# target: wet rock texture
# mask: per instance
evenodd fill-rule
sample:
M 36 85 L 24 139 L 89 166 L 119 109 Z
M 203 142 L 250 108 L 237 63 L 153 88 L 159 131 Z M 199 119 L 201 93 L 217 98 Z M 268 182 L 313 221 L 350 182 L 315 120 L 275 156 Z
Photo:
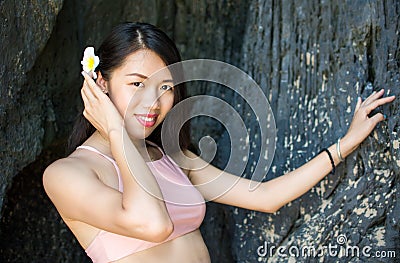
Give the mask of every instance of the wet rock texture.
M 242 69 L 257 81 L 271 104 L 277 125 L 277 144 L 274 160 L 265 180 L 269 180 L 297 168 L 345 133 L 351 120 L 357 96 L 366 97 L 373 91 L 383 89 L 399 97 L 399 42 L 399 24 L 400 4 L 396 1 L 291 1 L 219 1 L 215 0 L 125 1 L 121 0 L 107 1 L 0 1 L 0 56 L 0 156 L 0 262 L 90 262 L 63 223 L 45 195 L 41 185 L 41 173 L 50 162 L 64 155 L 63 148 L 75 116 L 82 109 L 79 96 L 80 82 L 80 60 L 83 49 L 88 45 L 99 46 L 100 41 L 113 25 L 122 21 L 144 21 L 158 25 L 174 38 L 184 58 L 209 58 L 225 61 Z M 399 101 L 378 109 L 388 117 L 337 170 L 335 175 L 330 175 L 306 194 L 282 208 L 276 214 L 265 214 L 217 204 L 209 203 L 206 218 L 201 228 L 213 262 L 397 262 L 394 258 L 377 258 L 375 252 L 400 258 L 399 153 Z M 242 115 L 250 134 L 251 153 L 243 176 L 250 178 L 260 151 L 259 128 L 252 112 L 240 96 L 225 88 L 206 83 L 190 86 L 190 93 L 214 95 L 227 101 Z M 210 134 L 220 145 L 213 163 L 223 168 L 230 154 L 229 134 L 216 121 L 201 117 L 193 120 L 193 141 Z M 278 253 L 278 246 L 287 248 L 284 256 Z M 321 253 L 313 258 L 312 247 Z

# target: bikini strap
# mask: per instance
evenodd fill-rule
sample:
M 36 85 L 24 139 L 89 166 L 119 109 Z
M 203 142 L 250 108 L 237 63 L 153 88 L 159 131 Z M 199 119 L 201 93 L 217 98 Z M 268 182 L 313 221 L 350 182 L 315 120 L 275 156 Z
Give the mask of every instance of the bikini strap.
M 102 156 L 106 159 L 110 161 L 113 165 L 117 173 L 118 177 L 118 189 L 121 193 L 123 191 L 123 187 L 122 180 L 120 173 L 120 171 L 115 160 L 108 156 L 104 154 L 95 148 L 91 146 L 81 145 L 82 146 L 78 146 L 77 149 L 85 149 L 96 153 Z

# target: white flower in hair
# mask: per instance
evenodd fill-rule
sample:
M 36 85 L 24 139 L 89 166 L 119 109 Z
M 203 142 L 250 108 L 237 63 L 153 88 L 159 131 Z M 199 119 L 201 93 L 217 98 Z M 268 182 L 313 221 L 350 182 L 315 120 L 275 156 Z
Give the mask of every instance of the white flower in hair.
M 92 76 L 95 80 L 97 77 L 97 75 L 95 71 L 96 68 L 99 64 L 99 57 L 94 54 L 94 48 L 92 47 L 87 47 L 84 52 L 83 60 L 81 62 L 84 71 L 90 75 L 91 72 L 92 74 Z

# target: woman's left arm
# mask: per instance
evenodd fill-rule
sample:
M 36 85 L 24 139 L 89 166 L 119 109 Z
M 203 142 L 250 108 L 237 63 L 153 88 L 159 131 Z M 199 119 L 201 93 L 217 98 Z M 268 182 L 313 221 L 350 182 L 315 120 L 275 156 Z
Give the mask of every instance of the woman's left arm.
M 188 151 L 184 153 L 189 157 L 193 159 L 188 176 L 193 184 L 203 195 L 206 200 L 208 200 L 254 210 L 265 212 L 275 212 L 284 205 L 304 194 L 314 186 L 332 170 L 332 165 L 328 154 L 325 151 L 319 154 L 307 163 L 293 171 L 281 176 L 260 184 L 255 190 L 251 191 L 249 189 L 250 180 L 225 172 L 205 162 L 192 153 Z M 356 149 L 359 145 L 371 132 L 379 122 L 385 119 L 382 113 L 378 113 L 371 117 L 367 116 L 377 107 L 393 101 L 395 96 L 381 98 L 385 90 L 372 93 L 363 103 L 359 97 L 355 110 L 353 118 L 347 133 L 340 141 L 340 149 L 341 157 L 344 158 Z M 335 143 L 327 149 L 331 154 L 335 167 L 340 161 Z M 196 169 L 196 167 L 204 167 L 200 169 Z

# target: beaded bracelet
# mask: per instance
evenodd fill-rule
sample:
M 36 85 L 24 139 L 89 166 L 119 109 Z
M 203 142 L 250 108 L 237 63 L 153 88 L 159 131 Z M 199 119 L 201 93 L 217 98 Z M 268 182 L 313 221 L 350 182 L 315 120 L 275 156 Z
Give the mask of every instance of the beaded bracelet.
M 333 158 L 330 152 L 327 148 L 322 149 L 319 153 L 321 153 L 325 151 L 326 151 L 328 155 L 331 162 L 332 167 L 332 171 L 329 173 L 334 174 L 335 174 L 335 167 Z

